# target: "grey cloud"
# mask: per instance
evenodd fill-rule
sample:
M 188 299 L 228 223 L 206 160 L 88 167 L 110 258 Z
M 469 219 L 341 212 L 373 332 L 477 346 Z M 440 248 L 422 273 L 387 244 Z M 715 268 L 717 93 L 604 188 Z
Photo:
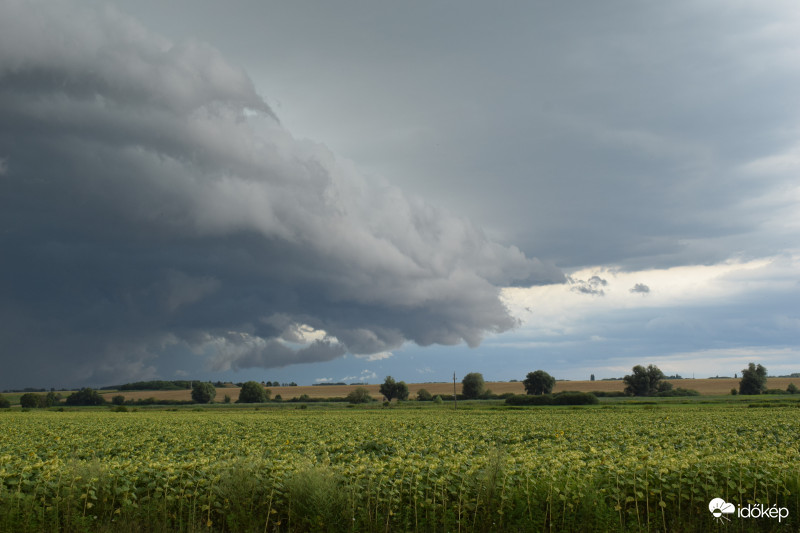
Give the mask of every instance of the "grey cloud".
M 608 285 L 608 281 L 596 275 L 586 280 L 582 280 L 569 277 L 567 278 L 567 282 L 571 285 L 570 290 L 574 292 L 585 294 L 601 296 L 605 295 L 603 288 Z
M 499 299 L 500 285 L 563 282 L 561 271 L 510 246 L 497 244 L 469 222 L 405 194 L 388 183 L 366 179 L 350 162 L 337 158 L 323 145 L 295 139 L 281 126 L 244 71 L 229 64 L 215 48 L 194 42 L 171 44 L 112 8 L 94 10 L 82 4 L 31 2 L 0 6 L 0 152 L 4 161 L 0 183 L 0 242 L 5 258 L 0 264 L 0 337 L 6 356 L 24 361 L 3 374 L 6 382 L 59 380 L 60 384 L 100 383 L 155 375 L 159 359 L 173 349 L 189 349 L 208 356 L 213 369 L 281 366 L 334 359 L 347 352 L 366 354 L 390 350 L 405 342 L 477 345 L 486 333 L 507 331 L 517 323 Z M 285 342 L 298 342 L 303 324 L 330 335 L 305 347 L 290 347 Z
M 631 293 L 640 293 L 645 294 L 650 292 L 650 288 L 646 284 L 638 283 L 637 282 L 630 290 Z

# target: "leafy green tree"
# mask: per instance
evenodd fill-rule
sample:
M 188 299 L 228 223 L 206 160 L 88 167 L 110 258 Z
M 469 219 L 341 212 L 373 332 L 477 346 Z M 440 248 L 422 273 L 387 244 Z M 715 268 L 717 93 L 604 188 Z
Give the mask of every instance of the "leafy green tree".
M 195 382 L 193 385 L 191 394 L 192 400 L 198 403 L 210 403 L 214 398 L 216 394 L 216 388 L 209 382 Z
M 420 401 L 430 401 L 434 398 L 433 397 L 430 392 L 423 388 L 422 388 L 418 390 L 417 395 L 417 400 Z
M 523 382 L 524 387 L 527 395 L 538 395 L 551 393 L 556 381 L 550 374 L 542 370 L 538 370 L 533 372 L 529 372 Z
M 409 394 L 407 385 L 404 381 L 396 382 L 391 376 L 387 376 L 383 384 L 380 385 L 379 392 L 385 397 L 387 401 L 391 401 L 394 397 L 400 400 L 406 400 Z
M 354 404 L 368 403 L 374 401 L 368 389 L 361 387 L 357 387 L 349 393 L 346 397 L 346 399 L 349 403 Z
M 798 392 L 798 388 L 794 383 L 790 383 L 787 387 L 787 389 L 786 389 L 789 394 L 797 394 Z
M 407 400 L 409 396 L 409 392 L 407 384 L 403 381 L 401 381 L 396 383 L 395 388 L 395 397 L 399 400 Z
M 24 393 L 20 398 L 20 406 L 23 408 L 36 408 L 40 406 L 40 395 L 33 393 Z
M 742 377 L 740 381 L 740 386 L 739 390 L 740 394 L 749 395 L 761 394 L 766 390 L 767 374 L 767 369 L 760 364 L 749 363 L 748 368 L 742 370 Z
M 664 380 L 664 373 L 656 366 L 651 364 L 646 368 L 640 365 L 634 366 L 632 370 L 633 374 L 624 376 L 623 381 L 626 385 L 624 391 L 626 395 L 641 396 L 650 396 L 660 392 L 668 391 L 672 389 L 672 384 Z
M 467 399 L 477 399 L 483 394 L 485 385 L 484 379 L 481 373 L 468 373 L 462 380 L 462 395 Z
M 237 403 L 262 403 L 268 401 L 270 393 L 261 383 L 254 381 L 249 381 L 244 383 L 241 387 Z
M 11 404 L 10 405 L 10 401 L 1 394 L 0 395 L 0 408 L 10 408 Z
M 66 400 L 66 405 L 77 406 L 97 406 L 105 404 L 105 399 L 96 391 L 90 388 L 83 388 L 69 395 Z
M 119 406 L 119 405 L 123 405 L 125 401 L 125 397 L 122 395 L 116 395 L 112 397 L 111 402 L 113 404 Z

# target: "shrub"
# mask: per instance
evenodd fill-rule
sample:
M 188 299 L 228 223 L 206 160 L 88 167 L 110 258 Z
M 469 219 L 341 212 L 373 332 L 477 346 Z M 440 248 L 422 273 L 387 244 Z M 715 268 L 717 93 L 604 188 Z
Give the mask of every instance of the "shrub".
M 98 406 L 103 405 L 106 403 L 104 398 L 96 391 L 90 388 L 83 388 L 69 395 L 66 400 L 66 405 L 79 406 Z
M 417 395 L 417 400 L 420 401 L 430 401 L 434 398 L 433 397 L 430 392 L 423 388 L 418 390 Z
M 738 390 L 736 388 L 732 388 L 730 392 L 731 392 L 731 395 L 735 395 L 734 396 L 738 394 Z
M 114 395 L 111 400 L 112 404 L 117 405 L 123 405 L 125 402 L 125 397 L 122 395 Z
M 351 404 L 355 404 L 368 403 L 374 401 L 371 395 L 367 389 L 363 387 L 357 387 L 346 396 L 346 400 Z
M 790 383 L 787 387 L 786 392 L 790 394 L 797 394 L 798 392 L 798 387 L 795 386 L 794 383 Z
M 433 403 L 438 405 L 443 403 L 443 400 L 441 396 L 440 395 L 436 395 L 433 399 Z
M 699 392 L 695 390 L 678 387 L 674 389 L 664 391 L 656 393 L 654 396 L 663 397 L 670 397 L 693 396 L 699 396 Z
M 1 394 L 0 395 L 0 408 L 10 408 L 11 404 L 10 405 L 10 401 Z
M 563 392 L 553 396 L 553 405 L 589 405 L 598 404 L 600 400 L 592 394 L 584 392 Z

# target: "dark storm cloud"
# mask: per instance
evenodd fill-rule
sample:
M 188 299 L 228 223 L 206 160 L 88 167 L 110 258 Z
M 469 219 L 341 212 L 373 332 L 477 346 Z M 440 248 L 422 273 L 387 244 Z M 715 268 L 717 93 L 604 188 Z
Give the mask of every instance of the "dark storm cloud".
M 640 283 L 636 283 L 629 291 L 632 293 L 637 293 L 646 294 L 650 292 L 650 287 L 645 284 Z
M 422 344 L 478 344 L 486 333 L 504 331 L 517 324 L 499 298 L 499 286 L 564 281 L 560 270 L 492 241 L 470 223 L 410 197 L 387 183 L 368 181 L 349 163 L 338 159 L 322 145 L 295 139 L 281 126 L 244 71 L 230 64 L 212 47 L 194 42 L 171 44 L 112 8 L 94 9 L 62 2 L 11 3 L 0 6 L 0 246 L 4 252 L 0 268 L 0 341 L 5 359 L 4 384 L 94 384 L 156 375 L 158 358 L 177 345 L 209 357 L 213 369 L 281 366 L 334 359 L 345 353 L 373 353 L 395 348 L 407 340 Z M 304 327 L 326 332 L 327 337 L 297 347 Z

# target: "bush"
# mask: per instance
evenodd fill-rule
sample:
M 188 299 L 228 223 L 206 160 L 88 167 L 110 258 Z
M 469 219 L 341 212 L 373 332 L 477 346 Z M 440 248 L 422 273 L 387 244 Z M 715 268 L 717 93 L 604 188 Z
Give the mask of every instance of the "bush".
M 624 392 L 620 391 L 591 391 L 591 393 L 598 398 L 603 397 L 623 397 L 628 396 Z
M 590 393 L 570 391 L 566 391 L 554 395 L 550 394 L 534 395 L 515 395 L 506 399 L 506 404 L 516 406 L 532 405 L 536 406 L 551 405 L 591 405 L 599 403 L 598 398 Z
M 103 405 L 106 403 L 103 397 L 96 391 L 90 388 L 83 388 L 69 395 L 66 400 L 66 405 L 77 406 L 98 406 Z
M 790 383 L 787 387 L 786 392 L 790 394 L 797 394 L 798 392 L 798 387 L 795 386 L 794 383 Z
M 123 405 L 125 402 L 125 397 L 122 395 L 116 395 L 112 397 L 111 402 L 112 404 L 117 405 Z
M 368 403 L 374 401 L 368 389 L 361 387 L 357 387 L 346 396 L 346 400 L 351 404 L 357 404 Z
M 736 388 L 732 388 L 730 392 L 732 396 L 733 394 L 734 396 L 738 394 L 738 390 Z
M 600 400 L 592 394 L 584 392 L 563 392 L 553 396 L 553 405 L 591 405 L 598 404 Z
M 788 392 L 781 389 L 767 389 L 763 391 L 763 394 L 778 395 L 786 394 Z
M 239 397 L 236 403 L 261 403 L 266 402 L 269 398 L 269 392 L 261 383 L 254 381 L 248 381 L 243 384 L 240 390 Z
M 198 403 L 208 403 L 212 402 L 216 394 L 216 388 L 209 382 L 195 382 L 192 387 L 192 392 L 191 394 L 192 400 Z
M 1 394 L 0 395 L 0 408 L 10 408 L 11 404 L 10 405 L 10 401 Z
M 441 396 L 440 395 L 436 395 L 433 399 L 433 403 L 438 405 L 443 403 L 443 400 Z
M 527 394 L 531 394 L 538 395 L 551 393 L 555 383 L 555 379 L 545 371 L 541 370 L 538 370 L 533 372 L 529 372 L 523 382 L 523 384 Z
M 483 394 L 485 385 L 484 379 L 481 373 L 468 373 L 462 380 L 462 393 L 465 399 L 478 399 Z
M 430 401 L 434 398 L 433 397 L 430 392 L 423 388 L 418 390 L 417 395 L 417 400 L 420 401 Z
M 656 393 L 654 396 L 663 397 L 671 397 L 694 396 L 699 396 L 699 392 L 695 390 L 678 387 L 677 388 Z

